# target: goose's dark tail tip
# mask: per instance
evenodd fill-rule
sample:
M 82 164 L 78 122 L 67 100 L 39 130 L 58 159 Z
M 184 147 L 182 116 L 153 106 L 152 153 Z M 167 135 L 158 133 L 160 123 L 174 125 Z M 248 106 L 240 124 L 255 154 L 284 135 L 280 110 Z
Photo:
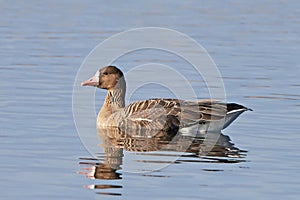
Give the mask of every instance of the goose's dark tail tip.
M 247 111 L 253 111 L 253 109 L 249 108 L 246 107 Z
M 253 111 L 253 109 L 249 108 L 239 104 L 235 103 L 228 103 L 227 106 L 227 111 L 229 112 L 235 110 L 244 109 L 246 111 Z

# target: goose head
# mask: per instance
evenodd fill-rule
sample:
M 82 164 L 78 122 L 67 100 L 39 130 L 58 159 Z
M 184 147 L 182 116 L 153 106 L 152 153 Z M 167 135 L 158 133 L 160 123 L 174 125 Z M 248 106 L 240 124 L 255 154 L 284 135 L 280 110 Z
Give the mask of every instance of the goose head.
M 92 86 L 97 87 L 103 89 L 109 90 L 113 90 L 123 88 L 125 89 L 126 86 L 123 73 L 122 72 L 120 69 L 114 66 L 107 66 L 97 71 L 95 75 L 87 80 L 81 83 L 82 86 Z

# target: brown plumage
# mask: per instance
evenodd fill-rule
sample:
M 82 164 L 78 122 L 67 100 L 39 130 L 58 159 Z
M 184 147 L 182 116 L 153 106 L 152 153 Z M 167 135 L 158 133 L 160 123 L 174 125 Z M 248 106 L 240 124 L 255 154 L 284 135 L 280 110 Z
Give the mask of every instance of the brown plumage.
M 184 132 L 195 131 L 191 127 L 197 127 L 196 131 L 219 131 L 227 126 L 243 112 L 247 110 L 252 110 L 241 105 L 233 103 L 227 104 L 218 102 L 214 100 L 209 100 L 189 101 L 174 99 L 165 99 L 159 98 L 139 101 L 132 103 L 125 107 L 125 102 L 126 84 L 123 73 L 116 66 L 108 66 L 101 69 L 95 74 L 95 76 L 82 83 L 83 86 L 88 85 L 108 90 L 106 98 L 97 118 L 97 127 L 118 127 L 124 130 L 135 130 L 140 129 L 142 133 L 145 130 L 160 130 L 170 132 L 176 132 L 181 129 Z M 156 135 L 150 135 L 146 137 L 153 137 Z

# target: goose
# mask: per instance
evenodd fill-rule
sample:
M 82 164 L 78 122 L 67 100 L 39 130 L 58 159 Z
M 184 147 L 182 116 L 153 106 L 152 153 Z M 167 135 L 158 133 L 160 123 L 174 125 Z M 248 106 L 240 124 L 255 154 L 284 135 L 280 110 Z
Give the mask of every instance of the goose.
M 196 131 L 204 132 L 211 131 L 220 131 L 228 126 L 242 113 L 251 109 L 236 103 L 225 103 L 214 100 L 202 100 L 192 101 L 177 99 L 157 98 L 137 101 L 125 106 L 125 102 L 126 84 L 123 72 L 115 66 L 107 66 L 98 70 L 94 76 L 81 83 L 82 86 L 93 86 L 98 88 L 107 90 L 107 95 L 97 117 L 97 127 L 103 128 L 107 127 L 116 127 L 128 130 L 142 130 L 140 134 L 153 130 L 171 132 L 181 131 L 182 133 L 186 133 Z M 155 134 L 146 136 L 149 137 L 155 137 Z

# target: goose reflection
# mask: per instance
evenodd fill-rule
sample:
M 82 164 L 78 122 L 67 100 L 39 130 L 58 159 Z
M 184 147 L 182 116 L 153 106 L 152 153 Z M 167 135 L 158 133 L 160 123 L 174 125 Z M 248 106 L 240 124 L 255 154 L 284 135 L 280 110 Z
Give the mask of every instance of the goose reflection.
M 188 136 L 181 134 L 172 134 L 161 131 L 159 132 L 151 133 L 151 130 L 143 130 L 143 134 L 141 132 L 137 133 L 127 132 L 118 128 L 98 128 L 98 137 L 101 142 L 99 145 L 103 153 L 99 154 L 97 158 L 81 158 L 80 165 L 86 167 L 81 169 L 80 174 L 84 174 L 87 178 L 102 180 L 118 180 L 122 179 L 122 173 L 126 167 L 123 161 L 124 157 L 124 154 L 133 152 L 140 157 L 134 160 L 137 164 L 144 163 L 146 167 L 153 165 L 157 166 L 157 164 L 178 164 L 186 162 L 211 163 L 236 163 L 245 161 L 246 151 L 235 147 L 231 141 L 230 137 L 221 133 L 210 133 L 205 135 L 195 136 Z M 95 189 L 107 189 L 122 188 L 121 184 L 117 184 L 114 182 L 116 184 L 98 184 L 87 186 L 88 188 Z M 108 193 L 98 192 L 99 194 L 114 195 L 121 195 L 121 193 Z M 155 135 L 159 137 L 143 137 L 142 135 Z M 144 169 L 140 169 L 140 171 L 148 171 Z M 150 176 L 147 174 L 141 174 L 143 175 Z M 158 177 L 166 177 L 161 175 Z
M 117 169 L 121 169 L 122 160 L 118 159 L 123 157 L 123 150 L 137 152 L 154 152 L 154 151 L 190 153 L 190 157 L 198 157 L 209 156 L 230 158 L 234 157 L 239 158 L 244 157 L 245 150 L 241 150 L 234 146 L 229 136 L 219 133 L 214 132 L 195 136 L 179 134 L 171 134 L 163 131 L 159 131 L 144 129 L 143 134 L 139 133 L 140 137 L 137 137 L 137 133 L 123 131 L 117 128 L 97 128 L 99 140 L 103 142 L 99 146 L 103 147 L 106 155 L 105 157 L 106 162 L 113 168 Z M 143 137 L 143 135 L 159 135 L 159 137 Z

